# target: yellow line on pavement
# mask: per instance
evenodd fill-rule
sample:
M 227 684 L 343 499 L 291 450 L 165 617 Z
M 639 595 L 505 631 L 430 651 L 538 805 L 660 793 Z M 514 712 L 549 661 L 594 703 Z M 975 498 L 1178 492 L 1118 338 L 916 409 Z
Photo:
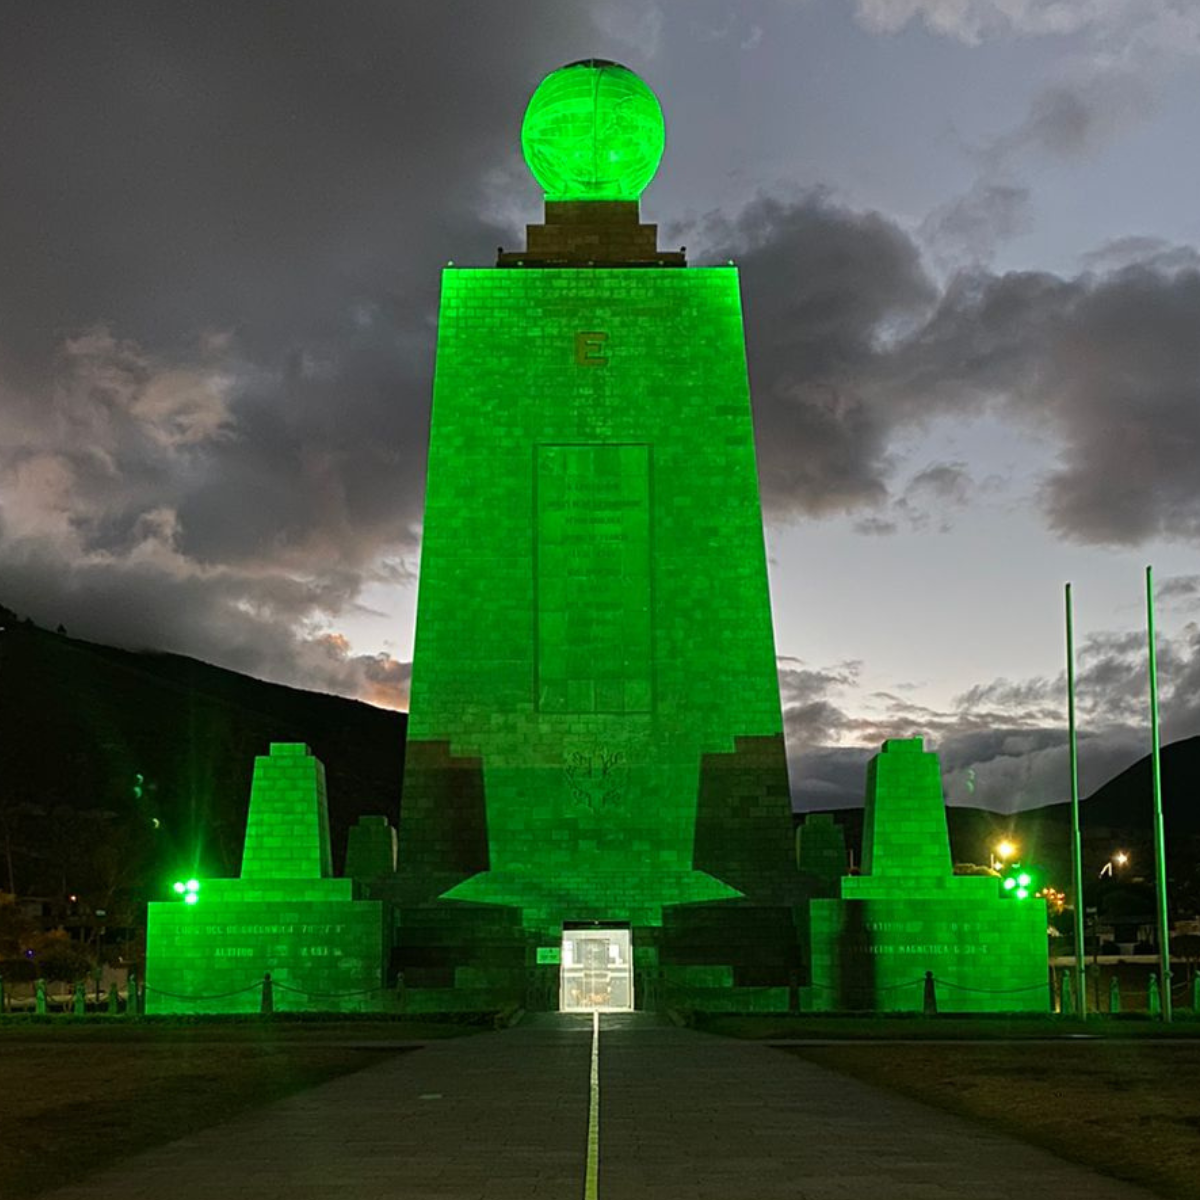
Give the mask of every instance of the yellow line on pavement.
M 599 1121 L 599 1062 L 600 1016 L 599 1012 L 593 1012 L 593 1030 L 591 1055 L 589 1111 L 586 1168 L 585 1177 L 584 1200 L 598 1200 Z

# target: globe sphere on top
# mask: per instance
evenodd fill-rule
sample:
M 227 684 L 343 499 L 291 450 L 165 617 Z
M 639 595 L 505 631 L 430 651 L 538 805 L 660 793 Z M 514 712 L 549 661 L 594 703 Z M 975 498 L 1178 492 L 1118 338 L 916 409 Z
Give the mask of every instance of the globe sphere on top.
M 529 169 L 542 187 L 548 200 L 636 200 L 656 173 L 664 148 L 664 122 L 658 100 L 646 84 L 628 68 L 606 60 L 590 59 L 562 67 L 545 78 L 532 95 L 525 114 L 521 134 L 523 152 Z

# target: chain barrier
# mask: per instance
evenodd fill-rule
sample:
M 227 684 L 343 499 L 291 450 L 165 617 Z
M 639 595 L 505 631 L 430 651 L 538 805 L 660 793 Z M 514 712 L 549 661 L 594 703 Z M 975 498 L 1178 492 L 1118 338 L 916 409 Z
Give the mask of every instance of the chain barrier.
M 394 994 L 395 989 L 385 986 L 380 986 L 348 992 L 314 992 L 297 988 L 272 978 L 272 986 L 277 989 L 312 998 L 345 998 L 380 993 Z
M 934 977 L 934 983 L 940 986 L 945 986 L 956 990 L 989 995 L 1006 995 L 1022 993 L 1050 987 L 1049 981 L 1018 988 L 998 989 L 977 988 L 958 984 Z
M 228 998 L 244 994 L 262 987 L 262 981 L 257 981 L 238 990 L 216 994 L 206 995 L 191 995 L 174 993 L 157 988 L 147 984 L 142 984 L 144 992 L 149 992 L 175 999 L 186 1000 L 212 1000 Z
M 922 978 L 902 983 L 890 985 L 875 990 L 882 992 L 901 989 L 916 986 L 924 986 L 925 982 L 924 976 Z
M 873 991 L 882 992 L 923 985 L 926 981 L 922 978 L 878 988 L 872 988 Z M 821 983 L 815 980 L 799 986 L 815 988 L 832 993 L 840 993 L 844 988 L 840 985 L 830 985 Z

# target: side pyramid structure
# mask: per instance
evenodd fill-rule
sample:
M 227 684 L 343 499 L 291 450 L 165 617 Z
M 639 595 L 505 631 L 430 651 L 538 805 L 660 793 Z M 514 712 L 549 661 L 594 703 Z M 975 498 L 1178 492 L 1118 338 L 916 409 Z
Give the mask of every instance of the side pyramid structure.
M 275 743 L 267 756 L 256 757 L 240 878 L 181 881 L 179 902 L 152 902 L 148 907 L 145 1011 L 151 1014 L 199 1012 L 260 1012 L 264 980 L 270 975 L 270 1003 L 279 1011 L 378 1011 L 383 1005 L 384 975 L 390 931 L 382 902 L 365 898 L 363 887 L 352 878 L 334 878 L 332 872 L 324 768 L 304 744 Z
M 1043 898 L 1007 898 L 997 875 L 954 875 L 938 757 L 924 750 L 921 738 L 889 740 L 869 764 L 861 874 L 840 879 L 840 898 L 811 900 L 811 1003 L 814 1010 L 922 1010 L 927 972 L 943 1009 L 962 1012 L 1047 1011 L 1051 999 L 1047 971 L 1047 904 Z

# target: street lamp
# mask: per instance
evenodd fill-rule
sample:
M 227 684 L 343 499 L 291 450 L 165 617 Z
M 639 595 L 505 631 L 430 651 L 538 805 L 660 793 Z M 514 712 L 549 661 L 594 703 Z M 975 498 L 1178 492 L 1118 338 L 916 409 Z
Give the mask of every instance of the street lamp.
M 993 848 L 991 865 L 993 870 L 999 870 L 1018 854 L 1018 845 L 1007 839 L 1003 839 Z
M 1130 857 L 1128 853 L 1123 851 L 1116 851 L 1106 863 L 1100 872 L 1100 877 L 1114 877 L 1115 872 L 1113 868 L 1123 868 L 1130 862 Z

